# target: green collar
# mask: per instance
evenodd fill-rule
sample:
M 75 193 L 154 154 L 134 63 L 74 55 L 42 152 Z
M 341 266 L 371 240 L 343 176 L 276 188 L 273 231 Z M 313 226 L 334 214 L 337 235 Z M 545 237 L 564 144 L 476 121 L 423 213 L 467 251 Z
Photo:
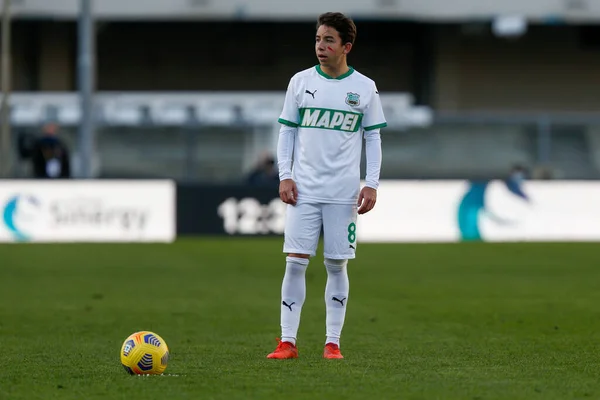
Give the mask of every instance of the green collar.
M 350 66 L 349 65 L 349 70 L 345 73 L 341 75 L 336 78 L 331 77 L 322 70 L 320 65 L 316 65 L 316 69 L 318 73 L 322 76 L 327 79 L 341 80 L 349 76 L 354 72 L 354 68 Z

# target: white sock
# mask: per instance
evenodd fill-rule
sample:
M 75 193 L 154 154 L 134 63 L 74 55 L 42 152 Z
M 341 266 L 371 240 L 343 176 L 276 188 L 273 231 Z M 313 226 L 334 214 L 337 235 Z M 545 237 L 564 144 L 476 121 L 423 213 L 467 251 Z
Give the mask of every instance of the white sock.
M 301 310 L 305 300 L 306 292 L 305 273 L 310 259 L 291 257 L 286 257 L 286 269 L 282 285 L 281 296 L 282 300 L 281 307 L 281 326 L 282 334 L 281 340 L 293 343 L 295 345 L 300 322 Z
M 340 338 L 345 318 L 347 301 L 349 292 L 349 280 L 347 270 L 347 260 L 341 260 L 325 259 L 325 264 L 328 276 L 325 291 L 326 315 L 326 343 L 340 344 Z

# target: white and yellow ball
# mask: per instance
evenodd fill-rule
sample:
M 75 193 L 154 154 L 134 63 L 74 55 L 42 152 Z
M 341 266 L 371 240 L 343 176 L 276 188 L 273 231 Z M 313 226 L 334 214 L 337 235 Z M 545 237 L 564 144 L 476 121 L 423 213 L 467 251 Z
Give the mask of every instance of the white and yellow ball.
M 120 356 L 122 365 L 129 374 L 134 375 L 151 375 L 162 374 L 165 370 L 167 366 L 169 357 L 169 351 L 166 343 L 158 334 L 148 331 L 141 331 L 132 334 L 125 340 L 121 348 Z

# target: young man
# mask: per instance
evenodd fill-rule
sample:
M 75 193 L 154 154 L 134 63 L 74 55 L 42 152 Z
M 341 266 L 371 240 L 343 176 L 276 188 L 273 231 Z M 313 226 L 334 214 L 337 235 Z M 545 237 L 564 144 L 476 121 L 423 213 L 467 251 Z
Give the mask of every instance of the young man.
M 298 357 L 296 341 L 302 307 L 305 299 L 305 274 L 310 258 L 316 253 L 321 227 L 324 233 L 324 262 L 328 276 L 325 291 L 326 315 L 326 337 L 324 358 L 343 358 L 338 344 L 344 322 L 349 291 L 347 261 L 355 258 L 357 214 L 367 213 L 375 206 L 381 163 L 381 147 L 380 128 L 387 127 L 376 86 L 373 81 L 347 65 L 347 57 L 356 39 L 356 28 L 352 20 L 340 13 L 325 13 L 318 17 L 315 49 L 319 64 L 293 76 L 289 84 L 282 113 L 279 119 L 281 126 L 278 147 L 278 161 L 280 181 L 279 197 L 287 204 L 284 251 L 287 255 L 281 294 L 281 321 L 282 337 L 276 349 L 266 358 L 285 359 Z M 366 186 L 360 191 L 360 166 L 363 135 L 366 142 L 366 157 L 367 161 Z

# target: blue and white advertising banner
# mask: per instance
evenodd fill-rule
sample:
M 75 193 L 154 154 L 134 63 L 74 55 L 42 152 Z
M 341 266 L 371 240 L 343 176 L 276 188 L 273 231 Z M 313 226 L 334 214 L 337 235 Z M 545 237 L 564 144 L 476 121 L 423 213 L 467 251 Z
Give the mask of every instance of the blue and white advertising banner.
M 176 236 L 176 185 L 170 181 L 0 181 L 0 242 L 172 242 Z
M 494 180 L 490 181 L 383 181 L 379 189 L 377 205 L 374 210 L 359 218 L 357 226 L 359 242 L 449 242 L 470 241 L 507 242 L 530 241 L 537 242 L 558 241 L 600 241 L 600 183 L 581 181 L 528 181 L 522 182 Z
M 156 181 L 0 181 L 0 242 L 172 242 L 179 235 L 278 236 L 283 234 L 287 206 L 279 200 L 276 188 L 213 186 L 177 186 L 171 181 L 164 180 Z M 357 242 L 388 243 L 485 241 L 490 242 L 531 242 L 600 241 L 600 183 L 580 181 L 381 181 L 376 207 L 370 212 L 357 218 Z

